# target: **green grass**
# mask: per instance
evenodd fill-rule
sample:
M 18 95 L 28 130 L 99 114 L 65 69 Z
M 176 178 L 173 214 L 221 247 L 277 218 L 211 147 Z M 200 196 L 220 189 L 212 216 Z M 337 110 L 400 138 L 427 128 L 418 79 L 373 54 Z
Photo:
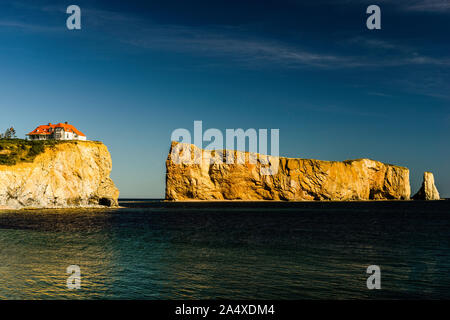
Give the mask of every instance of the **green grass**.
M 63 143 L 77 143 L 80 141 L 58 141 L 54 140 L 42 141 L 33 141 L 21 139 L 0 139 L 0 165 L 8 165 L 12 166 L 22 162 L 32 162 L 36 156 L 44 152 L 46 148 L 51 148 L 58 144 Z

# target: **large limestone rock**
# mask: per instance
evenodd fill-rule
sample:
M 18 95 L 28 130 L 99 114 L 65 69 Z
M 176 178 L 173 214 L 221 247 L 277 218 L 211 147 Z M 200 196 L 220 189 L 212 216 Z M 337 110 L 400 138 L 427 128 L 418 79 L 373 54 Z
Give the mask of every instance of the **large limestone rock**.
M 421 187 L 419 190 L 413 197 L 414 200 L 440 200 L 440 196 L 438 191 L 434 183 L 434 177 L 432 173 L 430 172 L 424 172 L 423 182 Z
M 22 162 L 12 166 L 0 165 L 0 209 L 11 208 L 15 209 L 26 208 L 58 208 L 81 207 L 116 206 L 119 193 L 113 182 L 109 177 L 112 166 L 111 158 L 106 146 L 100 142 L 82 141 L 74 142 L 58 143 L 54 146 L 46 148 L 44 152 L 36 156 L 32 163 Z
M 248 160 L 251 154 L 237 151 L 212 152 L 207 150 L 202 150 L 193 145 L 183 145 L 191 150 L 191 155 L 202 154 L 201 163 L 195 164 L 178 164 L 178 159 L 172 159 L 172 150 L 180 147 L 177 142 L 173 142 L 166 163 L 166 200 L 184 201 L 189 200 L 292 200 L 296 201 L 307 200 L 378 200 L 389 199 L 408 200 L 410 196 L 409 169 L 402 167 L 391 165 L 368 159 L 348 160 L 343 162 L 275 157 L 269 157 L 265 156 L 273 167 L 278 166 L 278 171 L 272 175 L 263 175 L 260 169 L 264 166 L 259 159 L 256 164 L 251 164 Z M 211 163 L 211 158 L 224 156 L 227 152 L 233 154 L 236 160 L 240 155 L 246 157 L 246 162 L 242 164 Z

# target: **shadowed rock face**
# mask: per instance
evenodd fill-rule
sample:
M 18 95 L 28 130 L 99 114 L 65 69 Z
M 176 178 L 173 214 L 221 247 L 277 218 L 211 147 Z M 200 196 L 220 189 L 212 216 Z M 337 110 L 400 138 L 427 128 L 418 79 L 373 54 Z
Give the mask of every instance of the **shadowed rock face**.
M 413 197 L 414 200 L 440 200 L 440 196 L 438 191 L 434 183 L 434 177 L 432 173 L 430 172 L 424 172 L 423 182 L 421 187 L 419 190 Z
M 63 208 L 101 206 L 117 206 L 119 193 L 109 176 L 112 168 L 111 157 L 105 145 L 97 142 L 80 142 L 59 143 L 52 147 L 46 147 L 45 151 L 37 156 L 32 163 L 23 162 L 12 166 L 0 165 L 0 208 L 10 208 L 17 209 L 29 207 L 34 208 Z
M 192 154 L 202 154 L 201 164 L 177 164 L 172 158 L 172 151 L 179 143 L 173 142 L 166 163 L 166 200 L 291 200 L 295 201 L 308 200 L 334 200 L 338 201 L 353 200 L 380 200 L 389 199 L 408 200 L 410 196 L 409 169 L 366 159 L 350 160 L 341 162 L 273 157 L 268 157 L 271 165 L 279 168 L 274 175 L 261 175 L 261 168 L 265 167 L 259 159 L 256 164 L 249 163 L 248 159 L 251 154 L 237 151 L 223 151 L 223 153 L 212 153 L 207 150 L 202 150 L 193 145 L 189 145 Z M 237 164 L 215 163 L 211 164 L 210 157 L 221 157 L 228 152 L 232 154 L 237 158 L 241 156 L 246 158 L 245 164 Z

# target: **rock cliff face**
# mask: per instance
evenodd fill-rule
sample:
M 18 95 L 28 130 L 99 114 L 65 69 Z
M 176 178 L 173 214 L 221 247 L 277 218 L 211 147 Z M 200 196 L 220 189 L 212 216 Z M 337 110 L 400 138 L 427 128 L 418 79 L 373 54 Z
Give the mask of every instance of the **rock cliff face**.
M 179 164 L 173 159 L 172 151 L 179 143 L 173 142 L 166 163 L 166 200 L 184 201 L 189 200 L 291 200 L 295 201 L 308 200 L 333 200 L 337 201 L 352 200 L 376 200 L 391 199 L 406 200 L 410 198 L 409 169 L 402 167 L 391 165 L 368 159 L 348 160 L 343 162 L 275 157 L 268 157 L 271 165 L 279 167 L 275 175 L 261 175 L 261 168 L 265 166 L 258 160 L 256 164 L 249 163 L 248 158 L 251 154 L 237 151 L 226 151 L 222 154 L 200 149 L 192 145 L 183 145 L 191 149 L 191 154 L 202 154 L 201 163 L 197 164 Z M 245 156 L 246 161 L 242 164 L 211 163 L 210 158 L 215 157 L 222 157 L 226 152 L 230 152 L 235 155 L 235 159 L 240 156 Z
M 53 146 L 47 146 L 44 152 L 37 155 L 33 162 L 21 162 L 11 166 L 5 165 L 0 165 L 0 208 L 11 208 L 15 209 L 26 208 L 59 208 L 105 206 L 116 206 L 119 192 L 109 176 L 112 168 L 111 158 L 106 146 L 99 142 L 83 141 L 58 143 Z
M 440 196 L 438 191 L 434 183 L 434 177 L 432 173 L 430 172 L 424 172 L 423 182 L 421 187 L 419 190 L 413 197 L 414 200 L 440 200 Z

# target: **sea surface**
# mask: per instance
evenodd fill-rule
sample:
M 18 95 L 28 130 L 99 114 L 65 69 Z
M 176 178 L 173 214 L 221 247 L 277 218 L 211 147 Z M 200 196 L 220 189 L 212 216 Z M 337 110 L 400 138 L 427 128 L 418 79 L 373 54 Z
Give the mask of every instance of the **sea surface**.
M 121 200 L 122 209 L 4 211 L 0 213 L 0 299 L 450 299 L 450 201 L 310 202 L 291 203 L 285 202 L 211 202 L 169 203 L 158 200 Z M 369 290 L 365 283 L 370 275 L 365 272 L 369 265 L 378 265 L 381 270 L 381 290 Z M 79 265 L 81 272 L 81 289 L 68 290 L 66 282 L 69 276 L 66 272 L 68 265 Z

